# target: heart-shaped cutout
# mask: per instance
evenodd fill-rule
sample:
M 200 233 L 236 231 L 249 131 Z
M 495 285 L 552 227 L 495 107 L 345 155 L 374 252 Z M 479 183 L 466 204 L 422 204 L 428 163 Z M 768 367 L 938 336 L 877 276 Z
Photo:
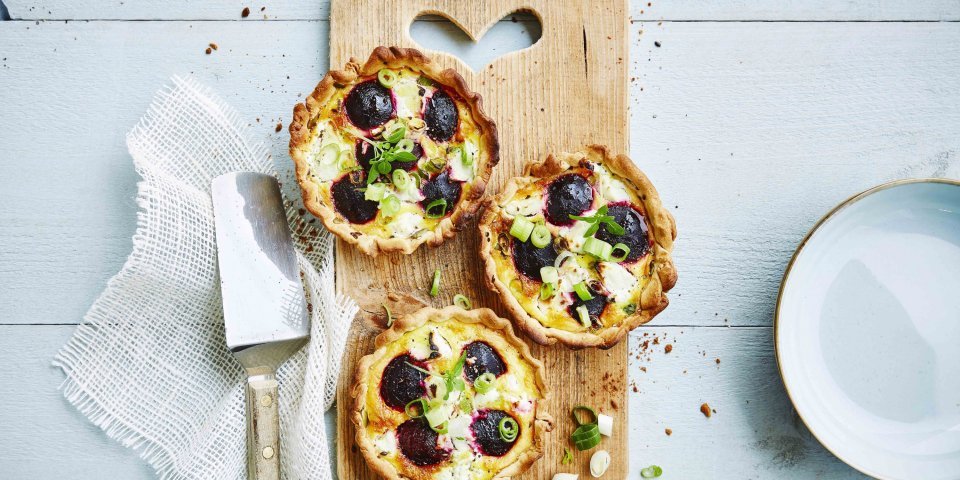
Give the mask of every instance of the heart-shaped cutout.
M 458 58 L 476 73 L 503 55 L 528 48 L 536 44 L 542 36 L 542 26 L 538 17 L 531 12 L 520 10 L 509 14 L 489 27 L 480 39 L 474 39 L 449 18 L 433 13 L 419 15 L 410 26 L 410 36 L 417 44 L 429 50 L 446 53 Z

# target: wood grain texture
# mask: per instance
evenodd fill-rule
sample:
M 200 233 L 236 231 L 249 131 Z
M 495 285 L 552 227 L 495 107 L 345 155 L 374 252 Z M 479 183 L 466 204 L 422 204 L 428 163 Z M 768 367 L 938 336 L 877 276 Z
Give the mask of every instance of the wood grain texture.
M 839 21 L 889 21 L 916 20 L 933 21 L 960 20 L 960 0 L 934 0 L 912 1 L 895 0 L 849 1 L 821 0 L 798 1 L 740 0 L 720 2 L 708 0 L 632 0 L 629 14 L 633 20 L 680 20 L 733 21 L 742 20 Z M 208 1 L 166 0 L 161 2 L 146 0 L 126 0 L 122 2 L 84 2 L 73 0 L 4 0 L 13 19 L 108 19 L 131 20 L 242 20 L 241 13 L 244 7 L 250 7 L 251 13 L 244 21 L 269 20 L 326 20 L 329 15 L 329 2 L 321 0 L 267 0 L 253 3 L 243 0 L 212 0 Z
M 573 151 L 588 143 L 606 144 L 615 152 L 627 152 L 627 4 L 625 0 L 594 2 L 570 0 L 464 2 L 420 0 L 367 0 L 357 2 L 333 1 L 331 11 L 330 64 L 337 69 L 352 57 L 363 60 L 378 45 L 417 46 L 409 36 L 409 26 L 418 14 L 425 11 L 447 17 L 471 37 L 479 40 L 499 19 L 519 10 L 532 12 L 542 22 L 542 37 L 532 47 L 502 56 L 477 72 L 455 57 L 434 52 L 430 57 L 442 66 L 458 70 L 470 88 L 482 95 L 485 112 L 497 123 L 500 145 L 500 161 L 489 181 L 487 194 L 496 194 L 507 179 L 520 174 L 524 163 L 542 158 L 551 151 Z M 356 299 L 362 309 L 350 336 L 355 344 L 346 350 L 338 404 L 352 405 L 349 391 L 351 375 L 359 358 L 372 351 L 368 312 L 379 312 L 389 292 L 412 295 L 419 303 L 437 306 L 450 304 L 454 294 L 464 293 L 478 306 L 487 306 L 505 314 L 495 295 L 483 287 L 483 268 L 478 257 L 478 232 L 473 221 L 458 236 L 435 249 L 421 248 L 412 255 L 383 255 L 372 259 L 339 241 L 336 253 L 338 289 Z M 522 478 L 548 478 L 563 454 L 574 424 L 565 418 L 574 405 L 593 402 L 617 406 L 608 410 L 615 423 L 626 427 L 626 342 L 606 351 L 592 349 L 574 352 L 559 346 L 533 349 L 535 356 L 545 363 L 551 398 L 542 406 L 559 420 L 545 443 L 545 455 Z M 374 478 L 353 446 L 354 428 L 347 415 L 339 417 L 339 474 L 341 478 Z M 614 458 L 608 476 L 622 478 L 628 470 L 629 457 L 625 435 L 605 440 L 604 446 Z M 439 297 L 430 299 L 426 290 L 435 268 L 443 269 Z M 572 92 L 577 92 L 578 102 L 566 101 Z

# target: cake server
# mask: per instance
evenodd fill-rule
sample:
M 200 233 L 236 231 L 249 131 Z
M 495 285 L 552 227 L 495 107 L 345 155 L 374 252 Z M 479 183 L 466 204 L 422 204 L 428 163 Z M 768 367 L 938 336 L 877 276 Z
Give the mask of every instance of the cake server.
M 274 177 L 252 172 L 238 172 L 219 176 L 212 181 L 212 197 L 227 348 L 247 372 L 246 394 L 248 478 L 252 480 L 274 480 L 280 477 L 279 446 L 278 385 L 275 374 L 279 365 L 304 344 L 309 337 L 309 323 L 297 259 L 283 205 L 279 185 Z

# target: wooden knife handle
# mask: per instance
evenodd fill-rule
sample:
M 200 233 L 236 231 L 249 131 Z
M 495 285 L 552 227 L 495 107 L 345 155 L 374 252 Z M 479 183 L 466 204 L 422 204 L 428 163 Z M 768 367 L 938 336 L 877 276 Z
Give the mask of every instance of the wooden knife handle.
M 278 384 L 274 374 L 249 377 L 246 391 L 247 434 L 248 480 L 280 480 L 280 461 L 278 395 Z

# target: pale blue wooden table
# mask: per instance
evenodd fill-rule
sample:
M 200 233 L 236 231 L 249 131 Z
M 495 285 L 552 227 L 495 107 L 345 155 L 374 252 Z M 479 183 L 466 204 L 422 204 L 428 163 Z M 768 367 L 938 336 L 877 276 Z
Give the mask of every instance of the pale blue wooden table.
M 777 374 L 772 345 L 772 314 L 780 276 L 796 244 L 820 215 L 846 196 L 887 179 L 934 174 L 957 161 L 960 145 L 960 0 L 841 2 L 822 0 L 799 2 L 634 1 L 630 27 L 631 155 L 653 180 L 678 219 L 677 265 L 681 276 L 668 311 L 632 335 L 630 426 L 632 479 L 645 464 L 660 464 L 667 478 L 800 478 L 850 479 L 863 477 L 825 451 L 796 418 Z M 136 175 L 123 140 L 159 88 L 174 74 L 191 74 L 213 88 L 247 118 L 257 139 L 268 143 L 275 158 L 286 160 L 287 133 L 274 131 L 278 121 L 287 124 L 293 104 L 312 88 L 327 69 L 328 5 L 320 1 L 145 1 L 4 0 L 0 33 L 0 393 L 0 477 L 15 479 L 151 479 L 152 472 L 135 454 L 113 442 L 69 406 L 57 389 L 64 376 L 49 361 L 130 251 L 135 222 Z M 417 42 L 456 53 L 479 68 L 498 55 L 530 44 L 538 26 L 506 18 L 476 47 L 443 22 L 425 21 L 411 27 Z M 666 355 L 660 345 L 641 355 L 643 332 L 669 337 L 674 351 Z M 708 420 L 698 410 L 707 401 L 718 413 Z M 203 53 L 211 41 L 220 47 L 211 55 Z M 240 20 L 245 5 L 253 14 Z

